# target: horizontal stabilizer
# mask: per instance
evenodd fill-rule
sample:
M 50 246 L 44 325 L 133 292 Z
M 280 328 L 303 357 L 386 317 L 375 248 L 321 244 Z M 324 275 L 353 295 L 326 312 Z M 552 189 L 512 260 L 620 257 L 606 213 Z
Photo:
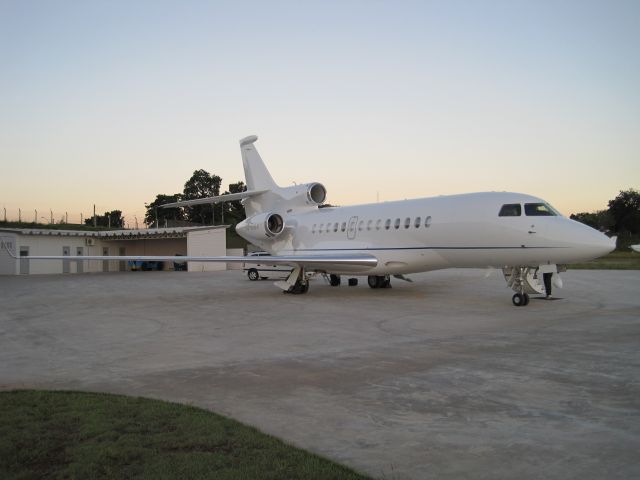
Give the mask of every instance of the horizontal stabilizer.
M 165 204 L 159 207 L 163 208 L 182 207 L 205 204 L 214 204 L 222 202 L 235 201 L 265 193 L 268 190 L 254 190 L 228 194 L 198 199 L 188 200 Z

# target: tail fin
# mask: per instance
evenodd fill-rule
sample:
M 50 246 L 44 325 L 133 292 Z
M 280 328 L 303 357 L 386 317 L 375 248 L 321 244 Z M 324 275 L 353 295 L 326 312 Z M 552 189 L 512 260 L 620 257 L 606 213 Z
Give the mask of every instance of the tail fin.
M 241 152 L 247 188 L 249 190 L 277 190 L 278 187 L 271 176 L 254 145 L 258 138 L 257 136 L 253 135 L 244 138 L 240 140 Z

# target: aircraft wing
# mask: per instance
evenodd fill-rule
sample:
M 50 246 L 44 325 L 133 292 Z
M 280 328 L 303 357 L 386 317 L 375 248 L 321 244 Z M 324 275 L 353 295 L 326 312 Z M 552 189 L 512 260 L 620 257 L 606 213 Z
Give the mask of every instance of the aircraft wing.
M 332 255 L 250 256 L 219 256 L 215 257 L 201 256 L 138 256 L 134 255 L 122 256 L 27 256 L 19 257 L 10 252 L 11 256 L 16 259 L 35 260 L 55 260 L 78 261 L 90 260 L 95 261 L 161 261 L 182 263 L 183 262 L 208 262 L 283 265 L 308 268 L 314 270 L 334 269 L 338 267 L 342 270 L 358 271 L 375 267 L 378 262 L 376 256 L 365 254 Z
M 230 201 L 235 201 L 264 193 L 268 190 L 252 190 L 243 192 L 227 194 L 199 199 L 188 200 L 165 204 L 159 206 L 162 208 L 183 207 L 204 204 L 211 204 Z

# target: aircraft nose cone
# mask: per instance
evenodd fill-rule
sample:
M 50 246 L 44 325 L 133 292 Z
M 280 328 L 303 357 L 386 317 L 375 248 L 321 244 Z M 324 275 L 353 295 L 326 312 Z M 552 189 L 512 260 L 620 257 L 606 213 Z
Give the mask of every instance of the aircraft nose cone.
M 616 248 L 616 243 L 617 237 L 613 237 L 611 238 L 597 231 L 593 231 L 593 232 L 589 239 L 588 246 L 589 249 L 594 258 L 597 258 L 606 255 L 611 252 Z

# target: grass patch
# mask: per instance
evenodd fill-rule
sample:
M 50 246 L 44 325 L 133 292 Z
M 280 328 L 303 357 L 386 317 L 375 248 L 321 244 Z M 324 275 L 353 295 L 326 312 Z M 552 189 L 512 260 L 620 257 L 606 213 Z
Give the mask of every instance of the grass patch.
M 202 409 L 154 400 L 113 395 L 75 392 L 21 390 L 0 393 L 0 479 L 72 478 L 227 479 L 363 479 L 368 478 L 318 456 L 290 446 L 255 429 Z
M 640 254 L 632 251 L 615 251 L 605 256 L 588 262 L 568 265 L 568 269 L 595 269 L 618 270 L 640 270 Z

